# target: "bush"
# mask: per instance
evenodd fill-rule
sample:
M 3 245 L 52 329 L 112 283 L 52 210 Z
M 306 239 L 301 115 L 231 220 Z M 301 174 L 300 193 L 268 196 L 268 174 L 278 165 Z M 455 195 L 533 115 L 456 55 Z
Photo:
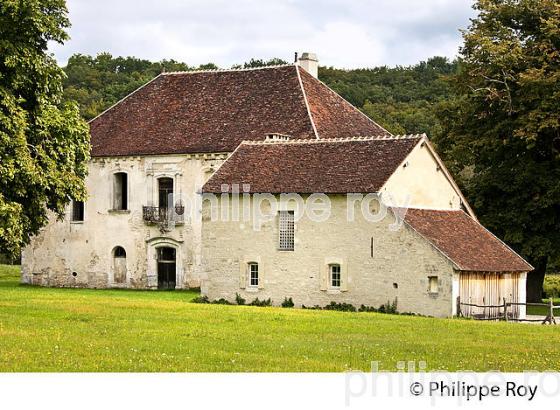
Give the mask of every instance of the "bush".
M 246 300 L 243 298 L 237 293 L 236 294 L 236 299 L 235 297 L 237 305 L 245 305 Z
M 231 305 L 232 303 L 227 300 L 223 298 L 220 298 L 220 299 L 212 301 L 211 303 L 214 304 L 227 305 Z
M 378 312 L 379 310 L 380 309 L 371 306 L 367 306 L 362 304 L 358 310 L 358 312 Z
M 253 306 L 257 306 L 261 307 L 272 306 L 272 303 L 270 298 L 262 301 L 257 297 L 248 305 Z
M 281 305 L 284 308 L 292 308 L 294 307 L 294 303 L 291 297 L 289 298 L 285 298 Z
M 207 296 L 201 296 L 194 298 L 191 303 L 208 304 L 216 304 L 227 305 L 231 305 L 231 303 L 225 299 L 223 298 L 217 299 L 219 300 L 210 301 Z
M 304 305 L 302 305 L 302 309 L 313 310 L 322 310 L 323 308 L 318 305 L 313 306 L 309 307 L 307 307 Z
M 396 299 L 392 302 L 388 301 L 384 304 L 379 307 L 378 311 L 379 313 L 383 313 L 396 314 L 397 312 L 397 299 L 395 298 Z
M 546 275 L 544 280 L 543 289 L 544 293 L 545 293 L 547 298 L 554 297 L 560 297 L 560 274 L 554 274 L 550 275 Z
M 328 305 L 324 307 L 325 310 L 332 310 L 350 312 L 356 312 L 356 308 L 352 305 L 347 303 L 337 303 L 333 301 Z

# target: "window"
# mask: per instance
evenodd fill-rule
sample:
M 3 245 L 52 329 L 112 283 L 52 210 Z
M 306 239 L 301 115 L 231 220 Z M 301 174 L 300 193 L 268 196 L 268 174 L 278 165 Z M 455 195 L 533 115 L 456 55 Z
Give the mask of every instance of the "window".
M 438 293 L 439 289 L 438 284 L 438 277 L 436 276 L 431 276 L 427 279 L 429 279 L 429 293 Z
M 279 249 L 287 251 L 294 251 L 294 211 L 279 211 Z
M 114 210 L 128 210 L 128 175 L 123 172 L 119 172 L 114 174 L 114 178 L 113 207 Z
M 124 248 L 120 246 L 116 246 L 113 251 L 113 278 L 115 283 L 123 283 L 126 281 L 127 271 L 126 252 Z
M 256 263 L 250 263 L 248 264 L 249 274 L 249 285 L 252 287 L 258 287 L 259 285 L 259 271 L 258 264 Z
M 84 202 L 80 201 L 72 201 L 72 216 L 71 220 L 74 222 L 80 222 L 84 221 Z
M 173 206 L 173 182 L 174 184 L 173 178 L 163 177 L 158 179 L 159 204 L 160 209 L 166 209 L 170 206 Z
M 125 249 L 119 246 L 117 246 L 114 250 L 114 257 L 117 258 L 126 258 L 126 253 Z
M 333 265 L 329 265 L 330 277 L 330 283 L 332 288 L 340 288 L 341 286 L 341 269 L 340 265 L 336 264 L 331 264 Z

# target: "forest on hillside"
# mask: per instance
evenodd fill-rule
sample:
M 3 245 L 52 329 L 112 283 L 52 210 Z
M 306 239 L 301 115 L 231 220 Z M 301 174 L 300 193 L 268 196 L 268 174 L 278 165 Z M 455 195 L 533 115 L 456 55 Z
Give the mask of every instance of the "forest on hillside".
M 388 130 L 395 134 L 416 133 L 426 133 L 430 136 L 438 136 L 442 129 L 437 118 L 438 105 L 450 98 L 451 88 L 447 80 L 449 76 L 457 70 L 457 64 L 443 57 L 435 57 L 412 66 L 391 68 L 386 66 L 363 69 L 344 70 L 331 67 L 319 67 L 319 78 L 351 103 Z M 183 71 L 219 68 L 213 63 L 195 66 L 172 60 L 153 62 L 132 57 L 114 57 L 107 53 L 101 53 L 94 57 L 80 54 L 72 55 L 64 69 L 67 76 L 64 86 L 64 99 L 78 102 L 82 116 L 88 121 L 116 102 L 163 71 Z M 233 66 L 233 68 L 246 68 L 282 64 L 287 62 L 277 58 L 266 60 L 252 59 L 245 63 Z

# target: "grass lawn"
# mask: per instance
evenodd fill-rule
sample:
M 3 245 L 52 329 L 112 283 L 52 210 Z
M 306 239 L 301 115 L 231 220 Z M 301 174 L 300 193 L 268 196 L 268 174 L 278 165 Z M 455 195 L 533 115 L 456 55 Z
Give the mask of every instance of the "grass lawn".
M 527 314 L 532 315 L 538 315 L 547 316 L 549 312 L 549 307 L 545 306 L 528 306 L 527 309 Z M 555 306 L 556 306 L 560 305 L 560 298 L 554 298 L 553 301 Z M 554 313 L 555 317 L 558 317 L 557 322 L 560 318 L 560 310 L 555 310 Z M 543 299 L 543 303 L 549 303 L 549 299 Z
M 370 370 L 370 361 L 379 361 L 382 369 L 395 371 L 398 361 L 425 361 L 429 370 L 468 370 L 485 371 L 560 370 L 560 327 L 507 323 L 474 322 L 469 320 L 424 318 L 370 313 L 354 313 L 240 306 L 207 305 L 188 303 L 196 294 L 192 292 L 167 292 L 111 290 L 53 289 L 18 285 L 19 267 L 0 266 L 0 371 L 310 371 L 342 371 L 350 369 Z

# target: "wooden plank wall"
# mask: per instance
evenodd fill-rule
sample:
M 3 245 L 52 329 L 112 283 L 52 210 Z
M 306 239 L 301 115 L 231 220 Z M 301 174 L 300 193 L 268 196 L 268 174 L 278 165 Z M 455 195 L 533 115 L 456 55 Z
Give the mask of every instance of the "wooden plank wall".
M 506 298 L 507 302 L 519 303 L 519 295 L 520 273 L 501 273 L 479 272 L 460 272 L 460 302 L 481 305 L 503 305 L 503 299 Z M 503 312 L 503 308 L 497 307 L 488 307 L 484 308 L 464 305 L 460 307 L 464 316 L 482 316 L 486 318 L 492 318 L 497 317 Z M 519 318 L 519 306 L 511 306 L 507 308 L 514 318 Z

